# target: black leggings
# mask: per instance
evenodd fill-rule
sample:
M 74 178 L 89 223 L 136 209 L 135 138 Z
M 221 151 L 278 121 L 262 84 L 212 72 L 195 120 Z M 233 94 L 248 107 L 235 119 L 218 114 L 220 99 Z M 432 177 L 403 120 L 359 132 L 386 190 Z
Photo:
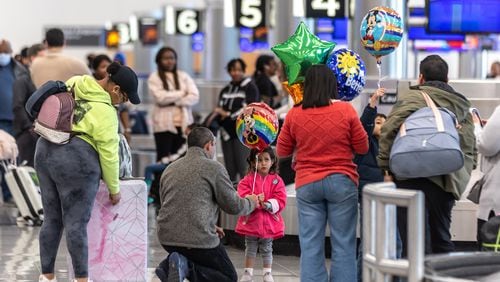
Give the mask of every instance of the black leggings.
M 40 137 L 37 143 L 35 158 L 35 167 L 40 183 L 44 216 L 44 221 L 39 234 L 40 253 L 42 270 L 43 274 L 54 273 L 54 266 L 59 245 L 62 235 L 63 229 L 66 229 L 66 236 L 67 246 L 72 260 L 75 277 L 80 278 L 88 277 L 88 250 L 87 227 L 98 188 L 101 175 L 98 155 L 91 145 L 75 136 L 67 145 L 56 145 Z
M 154 137 L 155 141 L 157 156 L 157 161 L 160 161 L 162 157 L 168 156 L 172 154 L 175 154 L 186 141 L 187 140 L 183 137 L 183 133 L 181 127 L 176 127 L 177 131 L 177 134 L 168 131 L 162 132 L 158 132 L 154 133 Z

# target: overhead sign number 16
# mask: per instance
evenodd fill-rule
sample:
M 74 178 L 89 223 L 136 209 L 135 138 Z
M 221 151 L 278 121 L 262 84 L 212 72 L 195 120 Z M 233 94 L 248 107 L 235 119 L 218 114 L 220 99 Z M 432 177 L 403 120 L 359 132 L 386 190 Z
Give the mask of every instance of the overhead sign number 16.
M 192 34 L 198 31 L 198 15 L 197 11 L 185 9 L 187 10 L 182 10 L 178 12 L 177 19 L 177 28 L 180 33 L 188 35 Z

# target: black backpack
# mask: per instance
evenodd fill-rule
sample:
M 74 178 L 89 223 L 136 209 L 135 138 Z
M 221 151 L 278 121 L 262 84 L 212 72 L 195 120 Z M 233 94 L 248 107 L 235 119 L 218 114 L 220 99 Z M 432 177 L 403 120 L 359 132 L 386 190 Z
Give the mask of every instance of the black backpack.
M 45 83 L 41 86 L 31 95 L 26 104 L 25 108 L 29 115 L 34 119 L 36 119 L 44 101 L 50 96 L 59 93 L 67 92 L 68 88 L 64 82 L 60 81 L 52 81 L 52 80 Z

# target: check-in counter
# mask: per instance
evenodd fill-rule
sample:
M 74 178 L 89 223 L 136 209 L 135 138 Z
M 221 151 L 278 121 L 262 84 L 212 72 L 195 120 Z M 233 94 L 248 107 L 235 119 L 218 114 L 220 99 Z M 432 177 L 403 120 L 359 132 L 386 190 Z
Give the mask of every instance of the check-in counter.
M 477 205 L 465 199 L 471 185 L 479 176 L 478 172 L 474 171 L 473 175 L 466 191 L 461 200 L 457 201 L 452 211 L 452 221 L 450 229 L 453 241 L 471 242 L 476 241 L 477 220 L 476 217 Z M 298 218 L 296 201 L 295 184 L 286 185 L 287 195 L 287 204 L 282 214 L 285 224 L 285 235 L 293 235 L 298 236 Z M 238 216 L 231 215 L 221 212 L 220 224 L 226 230 L 234 230 L 237 222 Z M 329 233 L 328 228 L 326 228 L 325 237 L 329 237 Z

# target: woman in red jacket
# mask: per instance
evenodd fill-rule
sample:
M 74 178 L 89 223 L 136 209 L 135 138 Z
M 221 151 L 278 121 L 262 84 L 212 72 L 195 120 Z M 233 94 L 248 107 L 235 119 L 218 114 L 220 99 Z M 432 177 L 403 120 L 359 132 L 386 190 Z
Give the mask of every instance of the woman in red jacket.
M 356 252 L 357 194 L 358 177 L 356 166 L 353 162 L 354 153 L 365 154 L 368 150 L 368 141 L 366 133 L 355 110 L 350 103 L 332 99 L 338 97 L 337 92 L 336 79 L 331 70 L 324 65 L 314 65 L 307 71 L 304 83 L 304 92 L 302 105 L 291 109 L 287 115 L 278 139 L 277 152 L 280 157 L 296 154 L 296 192 L 299 224 L 299 238 L 301 250 L 300 266 L 302 282 L 317 281 L 338 281 L 347 282 L 356 281 Z M 330 237 L 332 248 L 332 260 L 329 279 L 325 264 L 324 248 L 325 228 L 327 221 L 330 228 Z
M 238 186 L 238 194 L 242 197 L 253 194 L 257 195 L 259 200 L 260 204 L 249 216 L 243 216 L 239 218 L 235 231 L 239 234 L 244 235 L 246 248 L 245 253 L 245 271 L 239 282 L 249 282 L 253 281 L 253 268 L 258 247 L 263 259 L 263 282 L 274 282 L 271 272 L 272 262 L 272 245 L 273 239 L 284 237 L 284 221 L 280 213 L 285 208 L 287 196 L 284 183 L 277 171 L 277 159 L 272 148 L 268 147 L 259 153 L 256 149 L 252 150 L 247 160 L 249 167 L 249 172 L 240 182 Z

